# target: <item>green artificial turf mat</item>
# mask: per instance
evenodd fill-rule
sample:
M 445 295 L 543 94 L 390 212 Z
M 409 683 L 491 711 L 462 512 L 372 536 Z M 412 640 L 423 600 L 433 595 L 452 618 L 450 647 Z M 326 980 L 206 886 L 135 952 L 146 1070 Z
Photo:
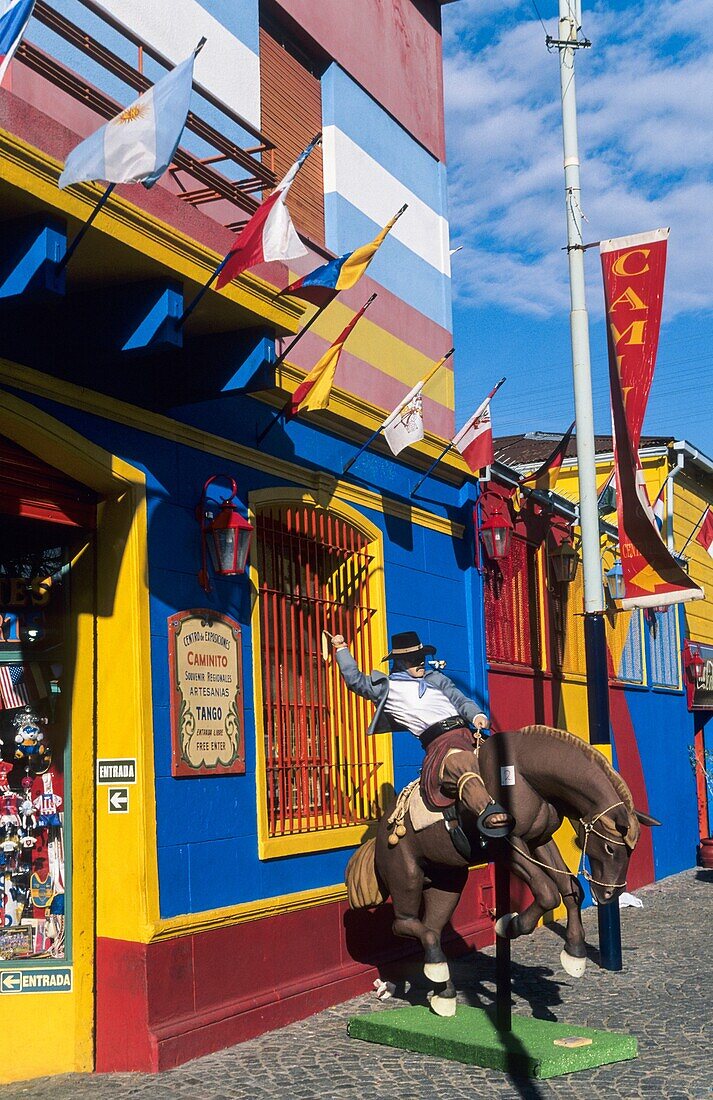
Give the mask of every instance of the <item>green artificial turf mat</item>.
M 373 1012 L 353 1018 L 348 1023 L 348 1033 L 351 1037 L 473 1065 L 500 1070 L 518 1076 L 544 1079 L 637 1057 L 637 1040 L 632 1036 L 550 1021 L 512 1015 L 512 1032 L 504 1034 L 498 1032 L 493 1015 L 481 1009 L 459 1006 L 455 1017 L 445 1018 L 434 1015 L 427 1006 L 415 1006 Z M 568 1037 L 584 1037 L 592 1040 L 590 1045 L 575 1047 L 556 1046 L 554 1040 Z

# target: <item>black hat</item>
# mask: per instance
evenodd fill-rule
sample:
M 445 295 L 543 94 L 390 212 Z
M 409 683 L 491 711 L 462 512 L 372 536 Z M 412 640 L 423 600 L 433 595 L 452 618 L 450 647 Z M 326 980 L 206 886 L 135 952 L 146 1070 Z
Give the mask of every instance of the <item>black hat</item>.
M 417 664 L 427 655 L 435 654 L 436 650 L 434 646 L 422 644 L 417 633 L 412 630 L 392 635 L 391 650 L 382 660 L 409 660 L 413 666 Z

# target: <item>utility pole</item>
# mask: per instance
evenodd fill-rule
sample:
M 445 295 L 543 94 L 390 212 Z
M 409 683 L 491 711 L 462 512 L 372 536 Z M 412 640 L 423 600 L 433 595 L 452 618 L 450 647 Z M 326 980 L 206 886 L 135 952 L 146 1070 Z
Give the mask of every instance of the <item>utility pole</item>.
M 579 488 L 579 516 L 582 540 L 585 615 L 584 630 L 590 743 L 602 749 L 610 749 L 609 686 L 596 481 L 596 470 L 588 320 L 586 305 L 580 185 L 575 84 L 575 56 L 577 50 L 591 44 L 585 39 L 580 39 L 581 0 L 559 0 L 559 34 L 556 42 L 548 38 L 548 45 L 556 45 L 559 51 L 561 89 L 567 237 L 571 306 L 570 323 L 574 389 Z M 610 970 L 622 970 L 619 906 L 616 900 L 608 905 L 598 905 L 600 959 L 603 967 Z

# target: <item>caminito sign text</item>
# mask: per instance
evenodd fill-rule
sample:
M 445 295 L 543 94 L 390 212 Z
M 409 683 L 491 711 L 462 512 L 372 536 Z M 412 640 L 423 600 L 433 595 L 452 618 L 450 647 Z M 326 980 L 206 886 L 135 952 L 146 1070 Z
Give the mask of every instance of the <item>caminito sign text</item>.
M 179 613 L 169 618 L 169 659 L 171 687 L 172 771 L 177 777 L 213 774 L 241 774 L 245 773 L 241 635 L 240 626 L 230 618 L 217 612 L 198 609 Z

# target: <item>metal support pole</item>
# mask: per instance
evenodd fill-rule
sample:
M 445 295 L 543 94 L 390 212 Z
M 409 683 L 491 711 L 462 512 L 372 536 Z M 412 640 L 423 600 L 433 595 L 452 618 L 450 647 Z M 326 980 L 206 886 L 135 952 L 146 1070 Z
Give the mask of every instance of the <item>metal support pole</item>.
M 512 1031 L 511 976 L 511 942 L 508 938 L 496 936 L 496 1025 L 499 1032 L 508 1032 Z M 510 912 L 510 870 L 503 860 L 495 860 L 496 915 L 498 919 Z
M 559 26 L 558 43 L 561 87 L 567 242 L 571 303 L 570 324 L 575 406 L 579 488 L 579 516 L 582 539 L 585 619 L 584 623 L 590 741 L 595 745 L 609 747 L 610 740 L 608 695 L 609 691 L 599 526 L 588 322 L 585 291 L 584 259 L 575 84 L 575 53 L 584 43 L 579 41 L 580 4 L 567 0 L 559 0 Z M 621 947 L 617 901 L 611 905 L 598 907 L 600 958 L 603 967 L 612 970 L 621 969 Z

